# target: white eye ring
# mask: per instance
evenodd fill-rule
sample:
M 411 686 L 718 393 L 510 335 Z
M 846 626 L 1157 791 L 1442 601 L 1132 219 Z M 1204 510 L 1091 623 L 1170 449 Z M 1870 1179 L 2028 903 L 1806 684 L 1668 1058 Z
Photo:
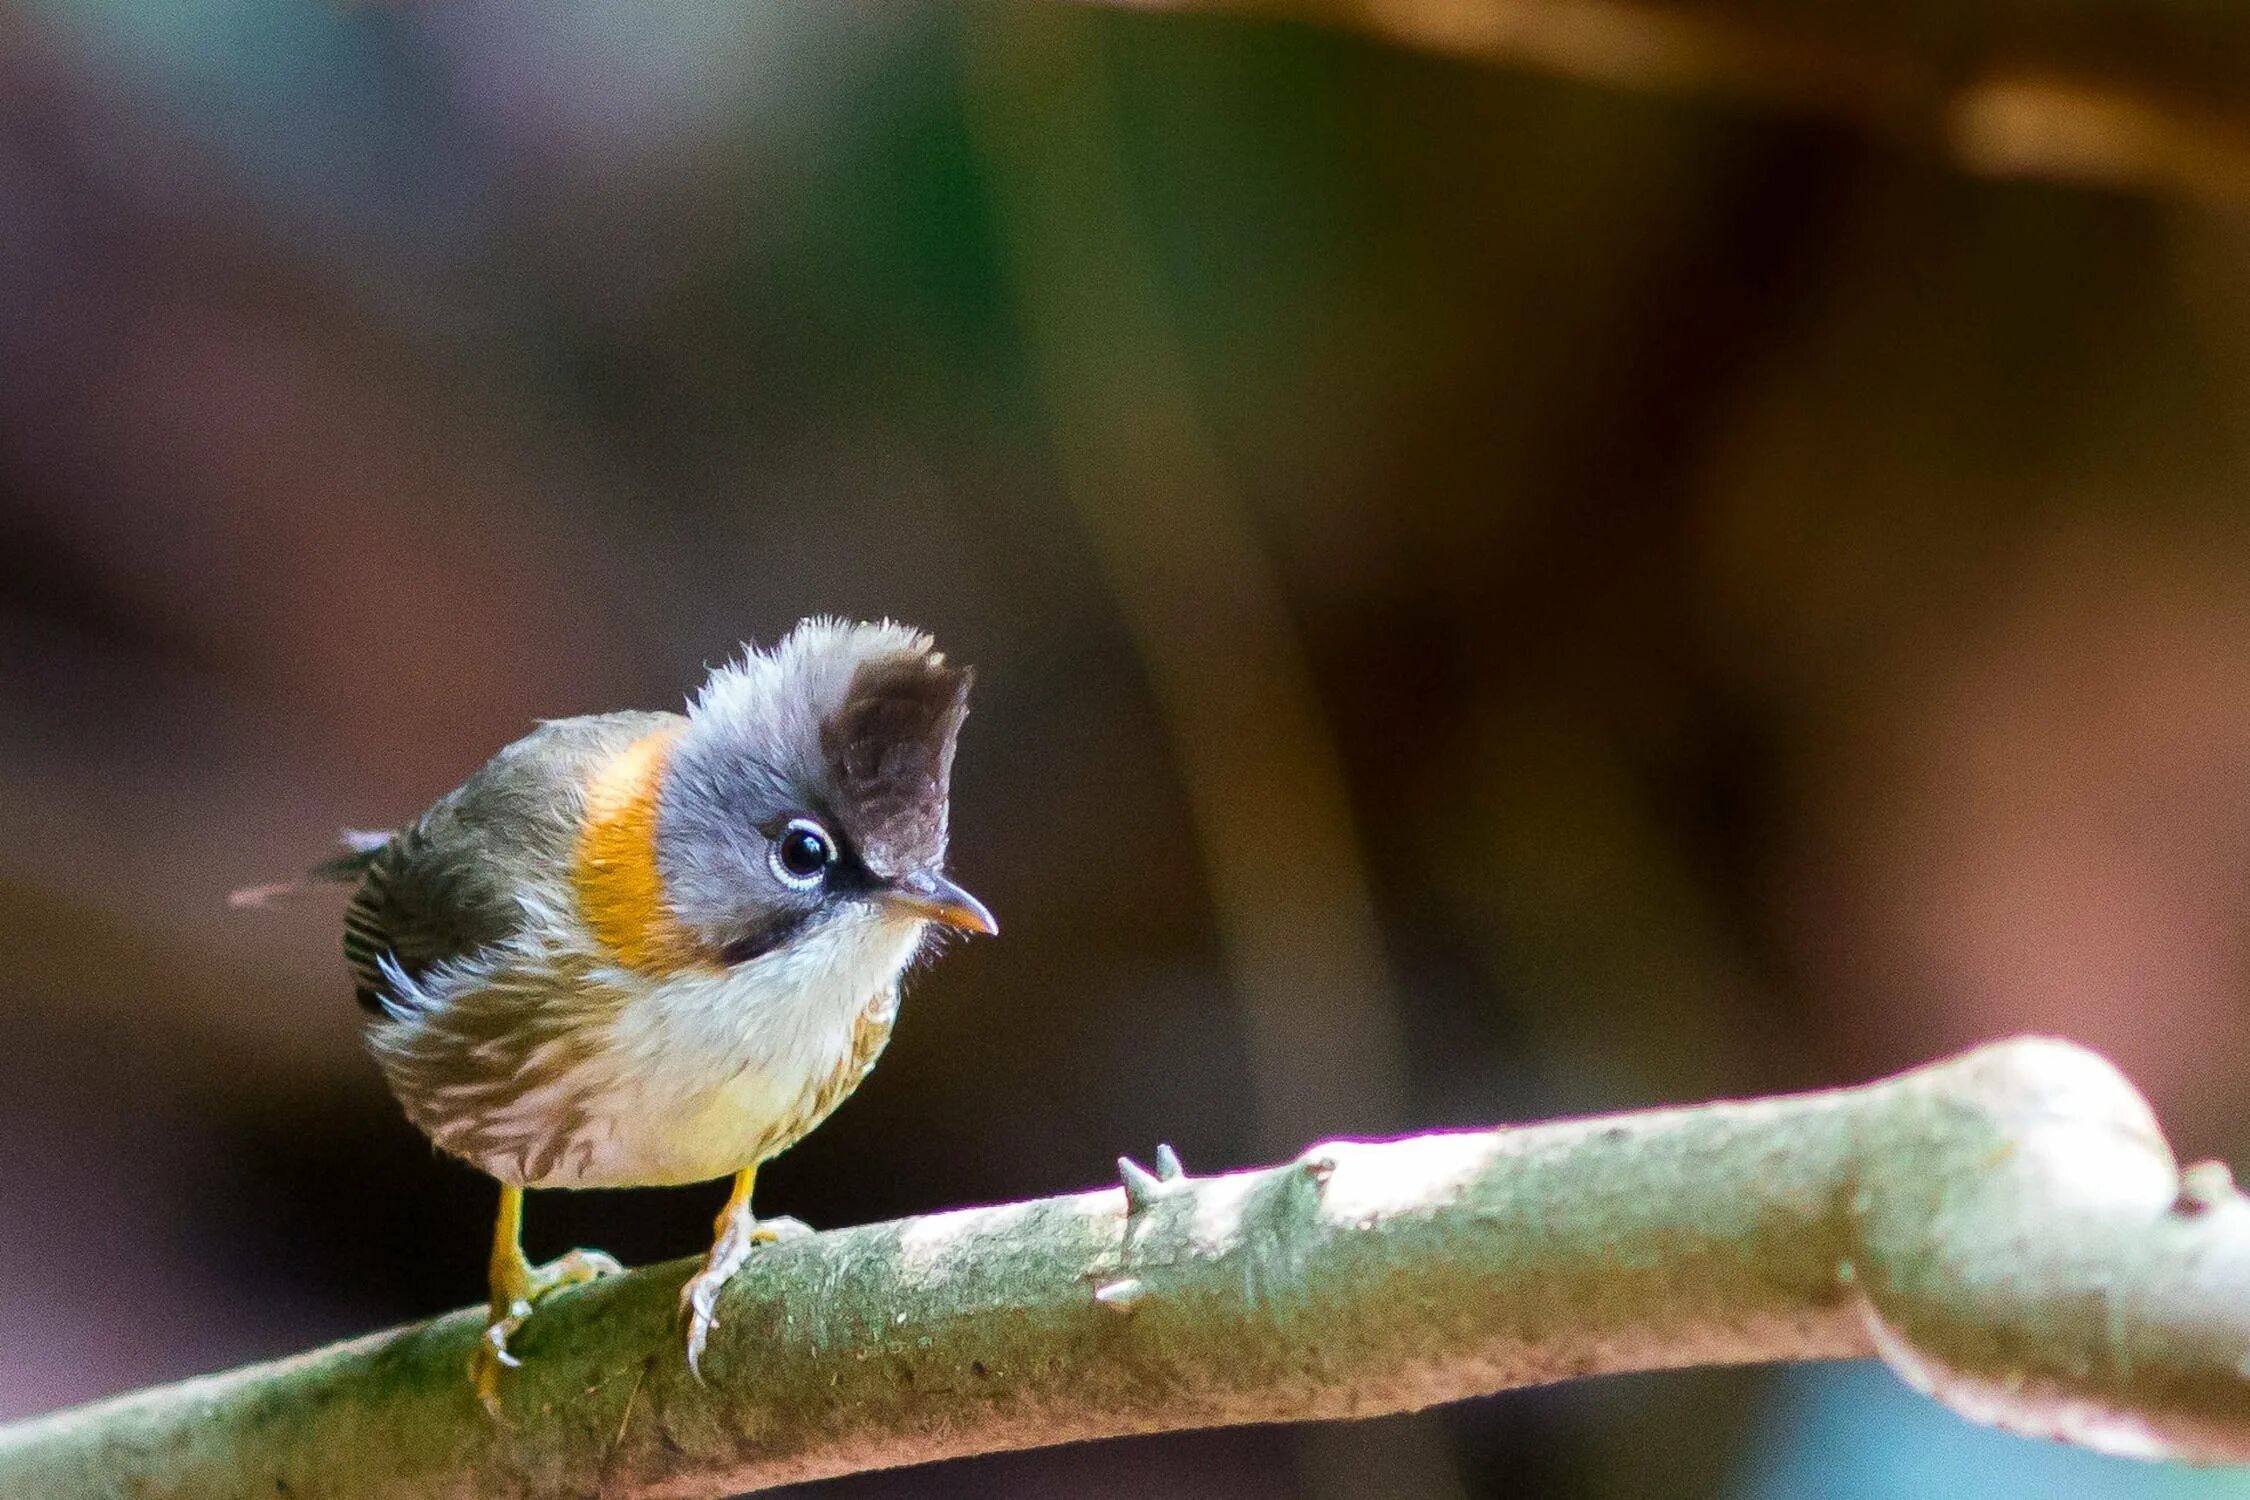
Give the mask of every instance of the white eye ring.
M 810 889 L 822 883 L 836 858 L 834 841 L 821 825 L 808 818 L 795 818 L 790 821 L 773 841 L 769 854 L 769 864 L 776 878 L 793 889 Z

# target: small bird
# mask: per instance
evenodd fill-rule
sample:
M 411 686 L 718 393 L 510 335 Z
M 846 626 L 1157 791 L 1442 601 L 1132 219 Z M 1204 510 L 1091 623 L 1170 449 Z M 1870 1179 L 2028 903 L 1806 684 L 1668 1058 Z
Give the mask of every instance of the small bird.
M 714 671 L 685 713 L 621 712 L 543 722 L 397 833 L 347 835 L 347 851 L 311 877 L 357 885 L 345 921 L 344 952 L 369 1018 L 365 1038 L 406 1115 L 438 1145 L 498 1180 L 501 1197 L 490 1262 L 490 1320 L 473 1368 L 477 1391 L 492 1404 L 513 1336 L 545 1294 L 617 1269 L 606 1255 L 579 1251 L 535 1269 L 520 1247 L 525 1189 L 670 1185 L 733 1177 L 704 1265 L 682 1291 L 687 1359 L 698 1375 L 719 1291 L 756 1245 L 803 1226 L 753 1216 L 756 1169 L 818 1126 L 865 1078 L 892 1033 L 902 976 L 935 928 L 996 934 L 992 913 L 946 875 L 950 776 L 973 673 L 950 665 L 927 636 L 904 626 L 818 619 Z M 288 887 L 237 893 L 249 905 Z

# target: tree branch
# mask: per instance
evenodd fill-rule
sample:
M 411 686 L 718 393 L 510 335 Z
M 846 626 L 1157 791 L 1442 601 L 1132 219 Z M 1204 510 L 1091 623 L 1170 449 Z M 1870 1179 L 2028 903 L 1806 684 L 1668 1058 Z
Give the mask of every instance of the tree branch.
M 1846 118 L 1892 138 L 1935 145 L 1973 172 L 2117 184 L 2233 201 L 2250 196 L 2250 8 L 2192 0 L 1876 0 L 1854 5 L 1806 5 L 1803 0 L 1081 0 L 1110 8 L 1259 16 L 1351 29 L 1392 43 L 1603 84 L 1674 91 L 1711 91 Z
M 2065 1042 L 2019 1039 L 1858 1089 L 1373 1144 L 1327 1143 L 1276 1169 L 1196 1179 L 1130 1169 L 1120 1189 L 834 1231 L 763 1250 L 727 1291 L 701 1387 L 684 1370 L 673 1308 L 688 1262 L 655 1267 L 555 1298 L 523 1331 L 501 1421 L 484 1416 L 464 1374 L 481 1317 L 470 1311 L 280 1362 L 166 1387 L 0 1430 L 0 1494 L 74 1496 L 711 1496 L 854 1471 L 1089 1438 L 1226 1424 L 1374 1415 L 1593 1373 L 1880 1354 L 1913 1383 L 1978 1420 L 2130 1455 L 2250 1460 L 2250 1206 L 2212 1165 L 2180 1173 L 2144 1101 L 2105 1060 Z

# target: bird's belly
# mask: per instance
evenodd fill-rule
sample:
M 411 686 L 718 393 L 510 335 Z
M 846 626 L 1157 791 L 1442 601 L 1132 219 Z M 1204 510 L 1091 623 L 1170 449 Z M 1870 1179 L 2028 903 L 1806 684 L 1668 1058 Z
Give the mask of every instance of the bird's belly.
M 618 1086 L 587 1100 L 585 1134 L 595 1144 L 591 1150 L 561 1152 L 552 1171 L 529 1187 L 659 1186 L 692 1183 L 730 1175 L 777 1152 L 796 1138 L 786 1128 L 797 1103 L 818 1081 L 810 1078 L 786 1078 L 758 1069 L 712 1087 L 698 1088 L 683 1098 L 677 1088 Z
M 729 1175 L 776 1155 L 820 1123 L 863 1079 L 888 1039 L 896 1010 L 896 990 L 886 982 L 871 995 L 863 988 L 847 1004 L 842 995 L 798 994 L 791 1005 L 761 1014 L 740 995 L 651 994 L 627 1009 L 661 1017 L 659 1025 L 624 1032 L 576 1103 L 576 1140 L 552 1155 L 550 1168 L 528 1187 L 674 1186 Z M 699 1016 L 734 1017 L 733 1026 L 697 1027 Z

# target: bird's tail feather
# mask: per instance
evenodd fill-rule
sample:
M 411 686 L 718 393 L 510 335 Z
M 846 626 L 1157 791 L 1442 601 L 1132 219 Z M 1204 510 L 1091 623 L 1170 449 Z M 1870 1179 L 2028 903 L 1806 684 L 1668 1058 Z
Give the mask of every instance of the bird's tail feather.
M 296 879 L 241 888 L 230 892 L 227 903 L 234 908 L 261 908 L 323 884 L 356 884 L 393 836 L 389 831 L 346 829 L 339 836 L 345 851 L 315 866 Z

